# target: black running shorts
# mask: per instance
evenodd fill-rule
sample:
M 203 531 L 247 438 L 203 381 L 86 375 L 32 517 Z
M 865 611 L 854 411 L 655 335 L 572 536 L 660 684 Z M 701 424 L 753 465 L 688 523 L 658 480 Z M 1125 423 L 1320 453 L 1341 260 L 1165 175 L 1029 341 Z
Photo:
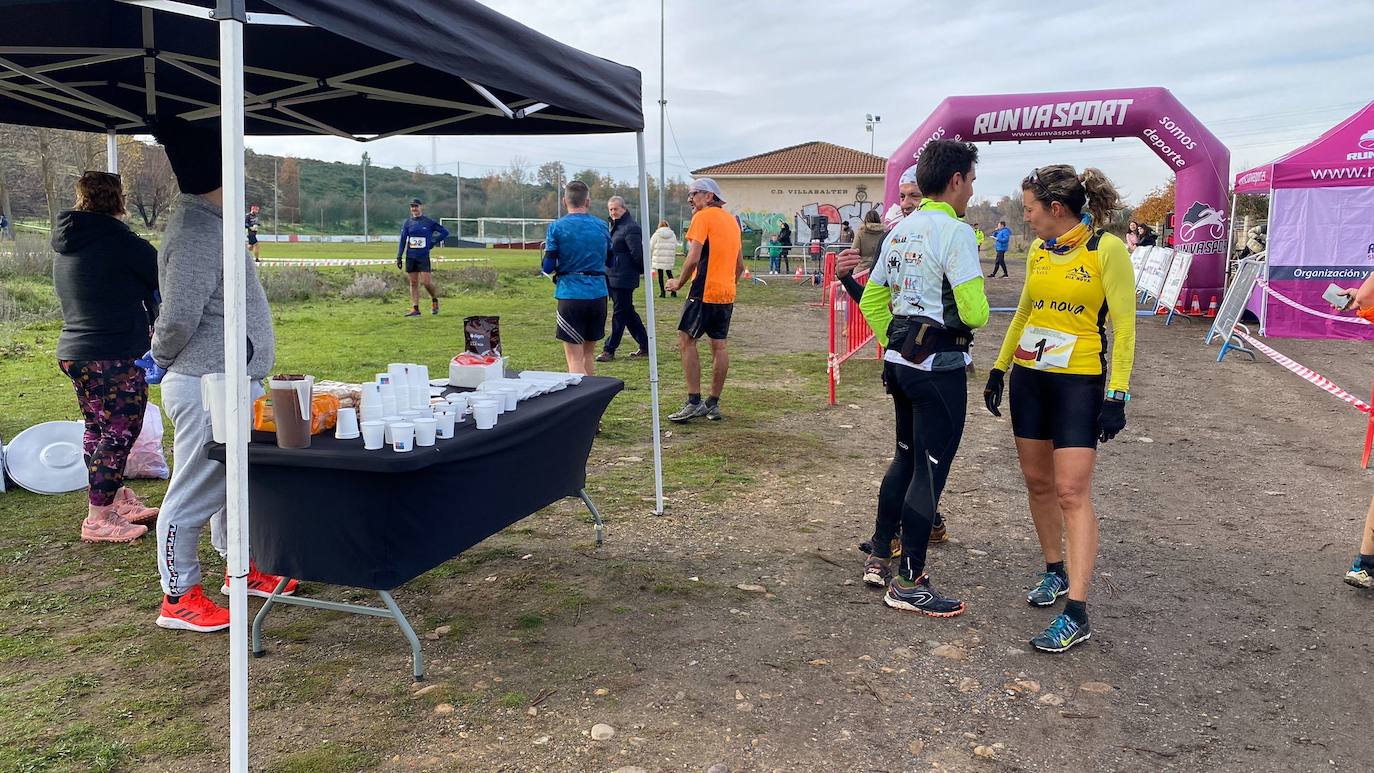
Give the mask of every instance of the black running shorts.
M 598 341 L 604 337 L 607 317 L 607 297 L 595 299 L 561 299 L 557 300 L 556 325 L 556 338 L 561 341 L 576 344 Z
M 714 340 L 727 340 L 733 309 L 733 303 L 727 304 L 707 303 L 695 298 L 688 298 L 684 304 L 682 315 L 677 329 L 688 334 L 694 340 L 705 335 Z
M 429 256 L 418 258 L 405 257 L 405 273 L 424 273 L 431 272 L 431 264 Z
M 250 246 L 258 244 L 258 237 L 256 232 L 252 232 L 250 231 L 247 236 L 247 242 Z
M 1009 383 L 1009 404 L 1014 437 L 1018 438 L 1053 441 L 1054 448 L 1096 448 L 1099 434 L 1099 418 L 1105 393 L 1105 376 L 1056 373 L 1012 365 Z

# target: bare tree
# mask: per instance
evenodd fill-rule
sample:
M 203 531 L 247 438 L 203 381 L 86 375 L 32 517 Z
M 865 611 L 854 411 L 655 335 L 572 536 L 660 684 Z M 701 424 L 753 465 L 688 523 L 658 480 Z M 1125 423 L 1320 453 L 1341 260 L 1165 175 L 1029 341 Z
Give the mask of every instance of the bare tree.
M 55 226 L 58 210 L 56 187 L 56 172 L 55 167 L 56 161 L 53 157 L 50 129 L 42 128 L 34 129 L 37 143 L 41 174 L 50 226 Z
M 159 146 L 130 141 L 126 146 L 121 147 L 122 165 L 124 169 L 123 179 L 129 204 L 139 216 L 146 228 L 156 228 L 159 220 L 169 209 L 177 193 L 176 180 L 164 150 Z

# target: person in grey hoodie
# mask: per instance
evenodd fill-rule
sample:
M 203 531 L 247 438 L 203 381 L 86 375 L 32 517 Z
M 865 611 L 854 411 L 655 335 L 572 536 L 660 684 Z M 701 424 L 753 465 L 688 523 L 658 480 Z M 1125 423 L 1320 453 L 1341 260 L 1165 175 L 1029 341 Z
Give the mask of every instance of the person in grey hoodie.
M 164 406 L 174 425 L 174 472 L 157 520 L 157 558 L 164 598 L 156 625 L 166 628 L 207 632 L 229 627 L 229 613 L 204 594 L 198 551 L 199 535 L 208 521 L 211 527 L 211 543 L 220 556 L 227 556 L 225 467 L 207 457 L 204 447 L 211 439 L 210 413 L 202 405 L 200 376 L 225 371 L 222 230 L 225 204 L 222 197 L 218 127 L 172 119 L 159 122 L 154 133 L 165 149 L 180 189 L 157 259 L 162 300 L 150 350 L 156 365 L 167 371 L 161 382 Z M 263 393 L 259 382 L 271 372 L 275 356 L 275 342 L 268 303 L 250 253 L 243 248 L 248 364 L 254 400 Z M 270 595 L 279 578 L 263 574 L 250 565 L 248 593 L 260 596 Z M 231 210 L 237 214 L 240 204 L 232 201 Z M 228 593 L 228 575 L 220 591 Z

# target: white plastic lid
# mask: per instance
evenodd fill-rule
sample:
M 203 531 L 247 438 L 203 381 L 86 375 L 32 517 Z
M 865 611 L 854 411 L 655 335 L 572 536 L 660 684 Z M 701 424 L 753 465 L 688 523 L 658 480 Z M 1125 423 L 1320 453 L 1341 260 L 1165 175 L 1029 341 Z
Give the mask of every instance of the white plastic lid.
M 5 468 L 16 483 L 27 490 L 41 494 L 60 494 L 87 488 L 88 481 L 83 449 L 84 424 L 74 421 L 54 421 L 33 426 L 18 434 L 5 448 L 4 460 Z

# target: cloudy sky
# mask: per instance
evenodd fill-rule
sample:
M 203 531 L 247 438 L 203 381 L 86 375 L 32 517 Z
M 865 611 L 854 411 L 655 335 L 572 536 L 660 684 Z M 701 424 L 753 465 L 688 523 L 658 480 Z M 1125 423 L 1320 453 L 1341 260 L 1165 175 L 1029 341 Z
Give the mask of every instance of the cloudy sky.
M 722 0 L 666 0 L 667 173 L 685 177 L 687 170 L 816 139 L 868 150 L 865 113 L 882 116 L 874 137 L 878 154 L 889 155 L 946 96 L 1149 86 L 1165 86 L 1232 150 L 1232 175 L 1306 142 L 1374 98 L 1374 3 L 1313 0 L 1304 3 L 1257 1 L 1054 4 L 968 0 L 957 2 L 726 2 Z M 488 0 L 487 5 L 565 43 L 642 70 L 651 170 L 658 169 L 659 5 L 651 0 Z M 1101 167 L 1133 201 L 1167 180 L 1165 165 L 1139 141 L 983 146 L 976 196 L 997 197 L 1014 191 L 1020 178 L 1035 165 L 1061 162 Z M 560 159 L 571 172 L 592 167 L 626 180 L 635 174 L 634 138 L 614 135 L 578 138 L 440 138 L 437 151 L 441 172 L 461 160 L 465 178 L 501 168 L 518 156 L 535 165 Z M 333 160 L 356 160 L 366 148 L 378 164 L 412 167 L 431 163 L 430 139 L 394 138 L 365 146 L 335 138 L 251 138 L 254 150 Z

